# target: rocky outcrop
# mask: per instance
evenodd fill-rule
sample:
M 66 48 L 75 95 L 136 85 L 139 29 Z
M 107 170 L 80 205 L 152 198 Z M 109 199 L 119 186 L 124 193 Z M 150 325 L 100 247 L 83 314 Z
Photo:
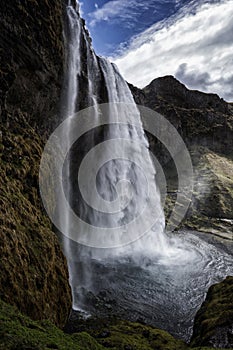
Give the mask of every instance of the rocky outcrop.
M 187 88 L 172 76 L 165 77 L 156 79 L 143 89 L 141 90 L 131 85 L 129 85 L 134 96 L 136 103 L 150 108 L 165 116 L 175 127 L 178 131 L 189 149 L 194 169 L 194 191 L 191 205 L 185 221 L 183 221 L 182 226 L 190 228 L 210 232 L 232 239 L 233 231 L 232 227 L 233 219 L 232 209 L 233 203 L 233 185 L 232 181 L 233 161 L 233 111 L 232 104 L 226 102 L 215 94 L 208 94 L 197 91 L 192 91 Z M 150 148 L 157 157 L 162 165 L 165 172 L 168 185 L 168 193 L 165 210 L 168 217 L 174 205 L 176 195 L 177 177 L 174 165 L 168 153 L 149 133 L 148 135 Z
M 193 335 L 191 340 L 191 344 L 193 347 L 202 346 L 207 346 L 215 348 L 233 348 L 233 303 L 232 299 L 233 291 L 233 277 L 228 277 L 222 282 L 211 286 L 208 292 L 205 300 L 198 312 L 195 318 Z
M 1 26 L 0 38 L 1 52 L 0 90 L 1 129 L 1 175 L 0 179 L 1 191 L 0 200 L 1 204 L 0 215 L 1 230 L 0 249 L 1 262 L 0 289 L 0 297 L 5 301 L 18 306 L 20 310 L 35 319 L 49 319 L 59 326 L 63 326 L 71 306 L 71 298 L 66 263 L 56 236 L 52 231 L 52 226 L 43 209 L 38 188 L 38 174 L 40 159 L 47 135 L 51 130 L 58 119 L 57 111 L 60 97 L 64 56 L 62 37 L 62 6 L 60 1 L 50 0 L 38 1 L 34 0 L 16 1 L 2 1 L 0 18 Z

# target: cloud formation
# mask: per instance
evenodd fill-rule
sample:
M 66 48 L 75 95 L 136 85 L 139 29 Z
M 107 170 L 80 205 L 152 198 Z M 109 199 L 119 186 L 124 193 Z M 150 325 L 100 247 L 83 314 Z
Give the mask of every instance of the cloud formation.
M 96 8 L 96 10 L 88 15 L 90 19 L 89 24 L 91 27 L 95 26 L 98 22 L 105 21 L 119 22 L 119 21 L 124 23 L 125 27 L 130 27 L 134 25 L 138 20 L 138 15 L 145 11 L 149 9 L 155 13 L 157 12 L 162 5 L 166 5 L 166 3 L 177 3 L 177 0 L 145 0 L 141 2 L 137 0 L 111 0 L 106 3 L 101 7 Z
M 233 0 L 194 1 L 181 9 L 178 14 L 152 26 L 141 34 L 133 38 L 128 48 L 112 59 L 118 66 L 125 79 L 139 87 L 143 87 L 156 77 L 173 74 L 191 89 L 197 89 L 208 92 L 214 92 L 229 101 L 233 101 L 233 20 Z

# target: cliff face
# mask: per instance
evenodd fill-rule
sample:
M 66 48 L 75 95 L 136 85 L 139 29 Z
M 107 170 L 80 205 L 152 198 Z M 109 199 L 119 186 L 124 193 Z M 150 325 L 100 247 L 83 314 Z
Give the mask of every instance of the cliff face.
M 197 145 L 206 147 L 215 152 L 232 155 L 233 141 L 232 137 L 233 133 L 233 128 L 232 124 L 233 116 L 233 107 L 215 94 L 208 94 L 197 91 L 188 90 L 187 88 L 172 76 L 165 77 L 156 79 L 140 91 L 132 86 L 132 91 L 135 97 L 136 102 L 144 105 L 164 115 L 170 121 L 174 124 L 188 146 Z
M 183 226 L 214 233 L 224 235 L 229 238 L 233 238 L 232 227 L 232 221 L 233 217 L 231 209 L 233 205 L 233 181 L 231 176 L 233 169 L 233 106 L 214 94 L 207 94 L 197 91 L 193 91 L 189 90 L 182 84 L 172 76 L 165 77 L 156 79 L 142 90 L 130 85 L 131 90 L 134 96 L 136 103 L 146 106 L 165 116 L 176 128 L 185 142 L 190 152 L 194 168 L 194 192 L 191 206 Z M 168 195 L 165 210 L 167 214 L 171 211 L 175 199 L 174 182 L 176 182 L 174 174 L 175 171 L 171 164 L 171 159 L 158 142 L 148 135 L 151 149 L 158 157 L 164 168 L 168 183 Z
M 1 204 L 0 215 L 1 230 L 0 249 L 1 262 L 0 289 L 0 297 L 5 301 L 18 306 L 20 310 L 35 319 L 47 318 L 51 320 L 61 327 L 64 323 L 71 306 L 71 298 L 66 263 L 56 236 L 52 231 L 51 224 L 44 211 L 41 203 L 38 185 L 38 175 L 40 159 L 46 138 L 58 118 L 57 111 L 60 96 L 63 66 L 62 8 L 61 1 L 49 0 L 30 0 L 2 1 L 0 18 L 1 28 L 0 36 L 1 54 L 0 86 L 1 136 L 1 175 L 0 179 L 1 191 L 0 200 Z

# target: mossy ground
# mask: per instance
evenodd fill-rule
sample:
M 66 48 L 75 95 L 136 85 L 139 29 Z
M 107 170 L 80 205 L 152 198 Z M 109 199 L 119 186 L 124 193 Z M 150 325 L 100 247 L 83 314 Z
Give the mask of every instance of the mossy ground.
M 51 349 L 68 350 L 81 350 L 85 349 L 96 350 L 100 350 L 104 348 L 100 345 L 92 338 L 88 334 L 83 332 L 78 335 L 72 335 L 72 336 L 65 334 L 48 321 L 42 321 L 40 322 L 34 321 L 18 312 L 16 308 L 8 305 L 0 300 L 0 349 L 3 350 L 45 350 Z
M 78 332 L 71 334 L 66 334 L 48 321 L 33 321 L 28 317 L 20 313 L 17 308 L 9 305 L 0 300 L 0 350 L 48 350 L 52 349 L 63 350 L 103 350 L 109 348 L 116 350 L 186 350 L 190 347 L 182 341 L 174 338 L 166 332 L 155 328 L 138 323 L 133 323 L 126 321 L 112 320 L 108 321 L 104 320 L 96 320 L 92 319 L 86 322 L 80 322 Z M 196 350 L 206 350 L 211 349 L 206 347 L 197 347 Z

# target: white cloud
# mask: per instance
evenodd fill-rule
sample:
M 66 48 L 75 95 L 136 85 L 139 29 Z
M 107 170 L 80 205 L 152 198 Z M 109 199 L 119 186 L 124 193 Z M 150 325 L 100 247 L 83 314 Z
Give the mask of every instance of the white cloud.
M 118 66 L 125 79 L 139 87 L 143 87 L 156 77 L 173 74 L 188 86 L 188 87 L 208 92 L 214 92 L 228 100 L 233 100 L 233 15 L 233 0 L 224 0 L 220 1 L 215 1 L 198 4 L 193 2 L 181 10 L 176 16 L 155 25 L 133 39 L 128 48 L 112 59 Z
M 114 1 L 110 1 L 103 5 L 103 7 L 99 8 L 95 11 L 89 14 L 89 17 L 92 18 L 90 25 L 93 26 L 97 23 L 101 21 L 107 21 L 112 18 L 118 16 L 120 16 L 121 13 L 133 5 L 131 4 L 136 2 L 134 1 L 136 0 L 128 0 L 130 1 L 124 0 L 112 0 Z

